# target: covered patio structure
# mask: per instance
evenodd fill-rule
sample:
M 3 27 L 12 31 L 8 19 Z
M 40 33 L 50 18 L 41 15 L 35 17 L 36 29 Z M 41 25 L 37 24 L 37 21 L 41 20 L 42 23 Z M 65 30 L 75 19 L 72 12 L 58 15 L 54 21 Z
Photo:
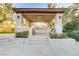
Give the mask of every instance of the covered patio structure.
M 26 27 L 25 29 L 24 26 L 23 22 L 25 21 L 29 29 L 29 37 L 32 36 L 32 30 L 34 27 L 34 23 L 37 23 L 35 24 L 39 23 L 38 26 L 42 25 L 43 27 L 42 23 L 46 24 L 46 29 L 45 29 L 48 34 L 49 34 L 51 28 L 50 24 L 51 26 L 51 21 L 54 20 L 55 22 L 55 33 L 58 34 L 62 34 L 62 17 L 64 12 L 64 8 L 13 8 L 13 9 L 16 13 L 17 14 L 16 19 L 17 26 L 16 27 L 16 32 L 26 31 Z M 44 32 L 43 29 L 42 32 Z

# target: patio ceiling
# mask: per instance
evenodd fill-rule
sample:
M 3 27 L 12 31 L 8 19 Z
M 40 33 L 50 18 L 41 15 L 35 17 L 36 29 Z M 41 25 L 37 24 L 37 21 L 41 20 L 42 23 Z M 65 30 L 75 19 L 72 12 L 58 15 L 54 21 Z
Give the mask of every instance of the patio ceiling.
M 53 19 L 55 15 L 24 15 L 25 18 L 32 22 L 49 22 Z
M 13 8 L 13 10 L 17 13 L 22 13 L 25 18 L 32 22 L 49 22 L 53 19 L 54 19 L 56 13 L 64 13 L 64 8 L 48 8 L 50 9 L 46 8 Z

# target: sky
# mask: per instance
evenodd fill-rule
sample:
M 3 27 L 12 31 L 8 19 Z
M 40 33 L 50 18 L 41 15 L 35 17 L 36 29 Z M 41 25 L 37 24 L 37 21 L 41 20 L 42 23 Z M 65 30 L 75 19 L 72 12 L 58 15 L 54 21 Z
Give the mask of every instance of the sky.
M 47 3 L 13 3 L 13 6 L 17 8 L 48 8 L 48 7 Z M 63 7 L 64 8 L 70 5 L 71 4 L 65 3 L 67 4 L 62 3 L 58 3 L 54 5 L 56 5 L 56 8 L 62 8 Z
M 12 5 L 15 6 L 17 8 L 47 8 L 47 4 L 45 3 L 16 3 Z

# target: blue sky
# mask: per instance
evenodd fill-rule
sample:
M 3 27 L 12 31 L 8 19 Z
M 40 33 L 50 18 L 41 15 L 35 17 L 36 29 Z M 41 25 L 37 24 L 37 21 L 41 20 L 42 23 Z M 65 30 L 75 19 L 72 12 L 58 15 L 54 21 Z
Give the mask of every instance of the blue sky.
M 17 3 L 13 4 L 16 8 L 47 8 L 47 4 L 45 3 Z
M 13 3 L 13 6 L 17 8 L 47 8 L 47 6 L 48 8 L 47 3 Z M 66 7 L 70 5 L 71 4 L 67 4 L 57 3 L 56 6 L 57 8 Z

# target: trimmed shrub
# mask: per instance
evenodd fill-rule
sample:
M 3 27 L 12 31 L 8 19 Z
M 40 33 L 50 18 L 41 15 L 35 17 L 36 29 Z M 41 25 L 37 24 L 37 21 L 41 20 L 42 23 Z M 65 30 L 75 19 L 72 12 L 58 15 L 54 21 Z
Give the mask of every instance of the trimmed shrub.
M 16 34 L 16 38 L 27 38 L 29 34 L 29 31 L 24 31 L 22 32 L 17 32 Z
M 61 39 L 66 37 L 66 35 L 64 34 L 50 34 L 50 38 L 52 39 L 53 38 L 59 39 L 60 38 Z

